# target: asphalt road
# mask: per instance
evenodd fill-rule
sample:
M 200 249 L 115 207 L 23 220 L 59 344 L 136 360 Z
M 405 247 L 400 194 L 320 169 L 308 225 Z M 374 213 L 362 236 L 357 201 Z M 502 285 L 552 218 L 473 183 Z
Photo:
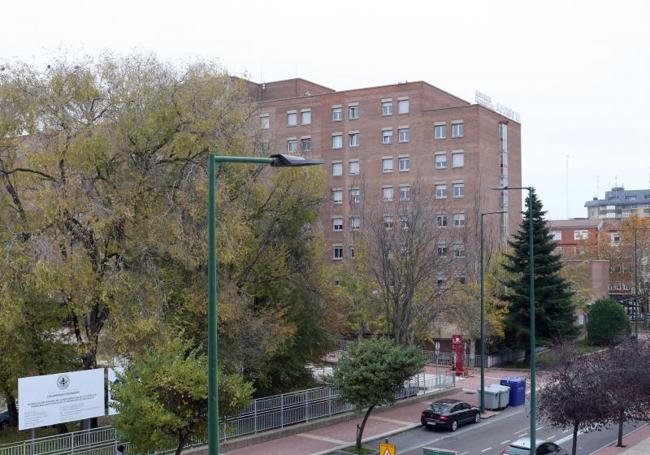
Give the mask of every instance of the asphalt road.
M 468 424 L 453 432 L 442 430 L 430 430 L 423 427 L 419 427 L 389 438 L 390 442 L 396 444 L 397 453 L 401 455 L 422 455 L 422 447 L 428 447 L 454 450 L 460 455 L 492 455 L 501 453 L 501 449 L 511 442 L 519 438 L 528 436 L 528 417 L 522 407 L 506 410 L 477 424 Z M 583 434 L 578 435 L 578 454 L 587 455 L 602 447 L 609 445 L 617 438 L 617 427 Z M 537 428 L 537 440 L 542 439 L 554 442 L 570 451 L 572 442 L 571 430 L 562 430 L 540 422 Z M 627 424 L 624 428 L 625 435 L 644 424 Z M 377 450 L 379 440 L 366 444 L 366 447 Z

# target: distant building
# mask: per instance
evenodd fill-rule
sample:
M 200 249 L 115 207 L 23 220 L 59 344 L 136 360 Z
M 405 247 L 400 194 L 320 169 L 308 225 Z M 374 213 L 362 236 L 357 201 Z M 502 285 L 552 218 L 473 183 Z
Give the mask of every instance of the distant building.
M 499 210 L 506 213 L 486 220 L 497 237 L 503 239 L 516 230 L 521 218 L 521 191 L 491 191 L 495 186 L 521 186 L 521 132 L 519 123 L 478 104 L 472 104 L 423 81 L 404 83 L 342 91 L 337 91 L 312 82 L 297 78 L 259 84 L 245 81 L 251 98 L 257 102 L 262 147 L 273 153 L 290 153 L 325 159 L 327 203 L 322 206 L 321 216 L 328 257 L 334 262 L 354 257 L 354 231 L 361 228 L 360 203 L 381 204 L 410 200 L 412 187 L 419 182 L 439 203 L 430 220 L 442 229 L 459 229 L 476 230 L 478 213 Z M 476 251 L 478 246 L 458 244 L 453 246 L 457 252 Z
M 588 218 L 593 219 L 620 219 L 627 218 L 636 213 L 639 217 L 650 217 L 650 189 L 634 190 L 626 190 L 622 187 L 615 187 L 605 193 L 605 199 L 599 199 L 595 196 L 594 199 L 585 203 L 588 213 Z
M 568 259 L 583 256 L 595 256 L 591 251 L 591 247 L 597 245 L 599 234 L 603 226 L 604 222 L 598 219 L 592 219 L 576 218 L 578 219 L 558 220 L 552 220 L 548 223 L 551 235 L 556 242 L 557 249 L 562 254 L 563 258 Z

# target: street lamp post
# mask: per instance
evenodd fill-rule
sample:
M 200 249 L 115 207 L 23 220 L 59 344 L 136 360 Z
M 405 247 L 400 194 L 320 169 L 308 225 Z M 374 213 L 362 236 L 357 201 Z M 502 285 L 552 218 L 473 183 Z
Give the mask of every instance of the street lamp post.
M 493 211 L 493 212 L 480 213 L 480 414 L 484 413 L 484 400 L 485 378 L 484 372 L 485 366 L 485 352 L 484 333 L 484 215 L 508 213 L 505 211 Z
M 208 269 L 208 449 L 209 455 L 219 455 L 218 381 L 218 350 L 217 327 L 218 320 L 217 297 L 216 229 L 216 171 L 220 163 L 270 164 L 275 167 L 291 167 L 323 164 L 323 160 L 309 160 L 301 157 L 289 155 L 274 155 L 266 157 L 221 156 L 210 154 L 208 160 Z
M 529 427 L 531 454 L 536 448 L 536 339 L 535 326 L 536 312 L 535 308 L 534 253 L 533 222 L 533 204 L 532 196 L 534 187 L 512 187 L 506 186 L 492 189 L 503 191 L 514 190 L 527 190 L 529 197 L 529 297 L 530 343 L 529 347 L 530 351 L 530 397 L 530 429 Z

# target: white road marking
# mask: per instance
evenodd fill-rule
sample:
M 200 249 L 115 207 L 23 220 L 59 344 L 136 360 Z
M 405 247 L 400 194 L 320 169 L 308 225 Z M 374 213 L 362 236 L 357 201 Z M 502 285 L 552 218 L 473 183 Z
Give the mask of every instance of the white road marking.
M 571 435 L 566 436 L 555 441 L 555 443 L 559 445 L 572 439 L 573 438 L 573 434 L 569 434 Z M 579 431 L 577 435 L 579 436 L 585 433 L 583 431 Z
M 525 427 L 527 428 L 524 428 L 520 430 L 515 431 L 514 434 L 516 435 L 520 433 L 527 432 L 527 431 L 529 427 Z
M 563 430 L 562 433 L 567 433 L 571 431 L 570 429 L 566 429 L 568 430 Z
M 510 439 L 503 441 L 499 443 L 499 445 L 503 445 L 511 441 Z
M 536 430 L 537 431 L 539 431 L 545 427 L 543 426 L 539 426 L 541 427 L 537 427 Z
M 481 453 L 488 451 L 492 449 L 492 447 L 487 447 L 489 448 L 484 448 L 486 449 L 481 450 Z
M 470 452 L 468 451 L 464 451 L 466 452 L 463 452 L 459 455 L 466 455 Z
M 300 436 L 305 438 L 312 439 L 335 444 L 345 444 L 348 442 L 341 440 L 312 434 L 306 433 L 300 433 L 296 436 Z
M 544 438 L 545 440 L 549 441 L 556 437 L 555 433 L 554 435 L 549 436 L 548 438 Z

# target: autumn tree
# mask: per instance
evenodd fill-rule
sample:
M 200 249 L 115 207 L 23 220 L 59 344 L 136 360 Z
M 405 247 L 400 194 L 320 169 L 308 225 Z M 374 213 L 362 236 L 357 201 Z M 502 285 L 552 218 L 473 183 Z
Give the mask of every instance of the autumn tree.
M 360 213 L 362 226 L 355 238 L 356 249 L 359 253 L 358 273 L 369 275 L 382 307 L 387 333 L 397 342 L 402 344 L 413 343 L 418 337 L 429 330 L 445 309 L 442 300 L 456 282 L 464 279 L 465 261 L 465 236 L 464 229 L 452 227 L 453 218 L 448 205 L 436 198 L 419 181 L 407 188 L 400 188 L 398 195 L 392 195 L 379 205 L 365 205 Z

